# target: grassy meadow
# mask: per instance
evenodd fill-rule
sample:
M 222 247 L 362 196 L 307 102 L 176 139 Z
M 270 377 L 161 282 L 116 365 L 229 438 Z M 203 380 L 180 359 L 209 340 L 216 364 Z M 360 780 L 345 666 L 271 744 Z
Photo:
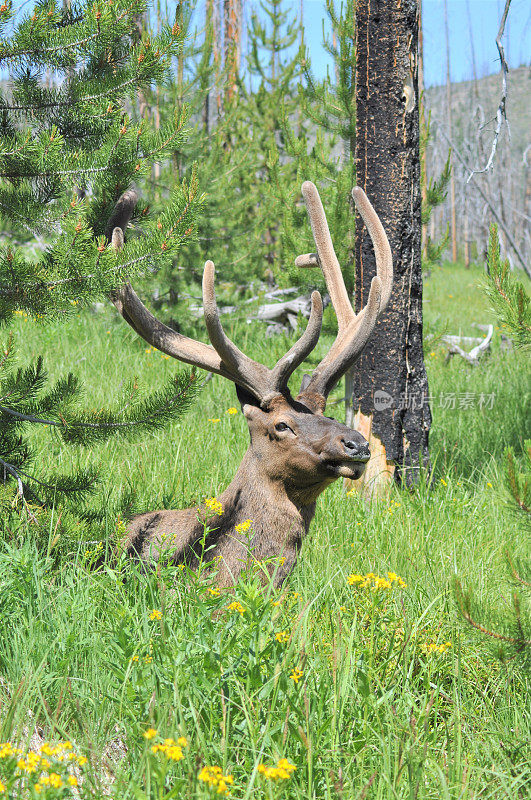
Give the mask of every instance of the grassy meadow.
M 455 356 L 448 364 L 437 336 L 442 332 L 482 335 L 471 324 L 494 322 L 481 288 L 482 271 L 448 264 L 434 270 L 425 284 L 426 334 L 433 334 L 426 354 L 433 414 L 431 441 L 432 475 L 411 492 L 394 490 L 387 500 L 367 508 L 338 482 L 324 493 L 298 564 L 281 593 L 261 590 L 252 574 L 241 580 L 233 595 L 219 594 L 208 575 L 162 568 L 150 575 L 124 557 L 92 569 L 91 564 L 124 527 L 116 513 L 122 496 L 134 488 L 137 508 L 184 507 L 221 493 L 233 475 L 248 443 L 247 426 L 241 413 L 226 413 L 238 404 L 233 387 L 217 376 L 205 385 L 187 416 L 163 430 L 128 443 L 117 439 L 89 450 L 70 449 L 42 428 L 35 435 L 39 463 L 60 470 L 97 465 L 103 477 L 93 502 L 108 509 L 103 522 L 76 536 L 63 524 L 67 516 L 60 508 L 40 526 L 22 512 L 0 520 L 0 797 L 165 798 L 311 799 L 529 798 L 531 781 L 529 678 L 515 661 L 505 665 L 496 659 L 490 642 L 462 623 L 451 587 L 455 575 L 484 602 L 502 607 L 512 597 L 503 560 L 507 545 L 517 557 L 529 552 L 531 538 L 520 517 L 509 511 L 503 491 L 503 450 L 512 444 L 518 452 L 529 431 L 529 370 L 524 355 L 501 351 L 497 330 L 491 354 L 474 369 Z M 110 307 L 98 315 L 85 312 L 67 322 L 42 325 L 20 317 L 14 326 L 23 365 L 42 352 L 52 379 L 72 370 L 85 384 L 85 406 L 97 408 L 119 403 L 124 387 L 136 377 L 141 385 L 154 388 L 175 371 L 175 363 L 143 344 Z M 266 340 L 260 327 L 231 316 L 227 330 L 250 355 L 271 365 L 288 346 L 282 337 Z M 50 764 L 45 774 L 26 751 L 42 748 Z M 330 404 L 328 413 L 340 417 L 343 408 Z M 313 360 L 330 344 L 325 336 Z

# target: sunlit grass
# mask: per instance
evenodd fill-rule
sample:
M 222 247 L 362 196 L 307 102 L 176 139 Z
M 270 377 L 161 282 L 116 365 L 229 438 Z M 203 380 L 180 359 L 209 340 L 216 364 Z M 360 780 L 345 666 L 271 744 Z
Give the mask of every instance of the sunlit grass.
M 81 786 L 69 787 L 65 771 L 60 789 L 41 781 L 36 798 L 61 796 L 132 798 L 338 798 L 525 798 L 530 779 L 528 679 L 513 663 L 503 667 L 484 643 L 461 624 L 451 589 L 456 574 L 483 599 L 503 600 L 509 591 L 502 575 L 504 547 L 525 555 L 531 542 L 519 519 L 504 508 L 500 493 L 503 449 L 524 440 L 529 392 L 525 364 L 513 353 L 500 354 L 498 337 L 491 356 L 475 370 L 456 360 L 447 365 L 439 345 L 427 359 L 431 394 L 496 393 L 492 408 L 449 408 L 433 403 L 432 476 L 408 493 L 395 488 L 387 499 L 369 509 L 338 482 L 325 491 L 298 563 L 283 591 L 262 590 L 252 570 L 229 595 L 216 589 L 209 574 L 164 568 L 150 574 L 123 557 L 94 569 L 102 550 L 124 530 L 115 513 L 122 495 L 134 487 L 139 508 L 182 507 L 218 497 L 237 468 L 249 436 L 232 387 L 218 377 L 207 383 L 187 417 L 132 444 L 114 440 L 89 451 L 66 448 L 46 429 L 35 434 L 39 462 L 63 469 L 98 463 L 103 477 L 94 503 L 108 509 L 101 522 L 81 534 L 91 542 L 62 539 L 63 518 L 59 509 L 43 530 L 14 513 L 0 523 L 0 740 L 30 751 L 67 741 L 88 761 L 76 775 Z M 134 377 L 146 388 L 162 384 L 176 365 L 140 343 L 111 309 L 99 315 L 84 314 L 63 327 L 16 320 L 17 334 L 24 364 L 42 352 L 52 378 L 73 370 L 86 384 L 85 404 L 91 408 L 119 402 L 121 387 Z M 481 292 L 468 284 L 480 283 L 481 273 L 445 268 L 426 281 L 426 315 L 441 314 L 452 332 L 475 334 L 469 323 L 492 321 Z M 251 355 L 270 364 L 286 349 L 283 339 L 267 340 L 239 322 L 233 336 Z M 7 758 L 0 758 L 0 782 L 5 787 L 23 773 Z

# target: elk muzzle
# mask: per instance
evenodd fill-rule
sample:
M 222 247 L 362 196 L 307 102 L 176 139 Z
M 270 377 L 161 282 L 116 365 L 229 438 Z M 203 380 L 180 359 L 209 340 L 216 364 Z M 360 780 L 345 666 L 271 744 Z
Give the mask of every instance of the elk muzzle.
M 322 455 L 327 469 L 333 476 L 357 479 L 361 477 L 370 458 L 370 451 L 368 443 L 360 433 L 341 425 L 342 430 L 325 449 Z

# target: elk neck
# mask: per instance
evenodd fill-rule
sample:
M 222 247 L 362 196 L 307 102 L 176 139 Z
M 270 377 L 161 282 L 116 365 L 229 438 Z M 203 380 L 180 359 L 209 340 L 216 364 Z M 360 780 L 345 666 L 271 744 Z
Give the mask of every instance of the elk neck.
M 249 447 L 242 460 L 235 476 L 220 498 L 225 514 L 229 515 L 235 525 L 249 518 L 252 522 L 255 538 L 267 537 L 272 544 L 281 544 L 280 539 L 285 543 L 292 538 L 299 540 L 306 534 L 315 513 L 317 495 L 327 487 L 321 481 L 313 486 L 300 487 L 287 484 L 282 477 L 269 474 L 264 468 L 261 458 Z

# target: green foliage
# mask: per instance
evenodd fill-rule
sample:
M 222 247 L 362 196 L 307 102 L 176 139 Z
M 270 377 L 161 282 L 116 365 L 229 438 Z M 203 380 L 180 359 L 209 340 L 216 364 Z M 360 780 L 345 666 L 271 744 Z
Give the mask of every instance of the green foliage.
M 0 254 L 0 325 L 11 326 L 15 318 L 63 319 L 97 299 L 104 299 L 118 284 L 142 272 L 157 270 L 172 262 L 181 245 L 191 237 L 201 199 L 195 166 L 186 180 L 175 183 L 160 213 L 152 217 L 144 207 L 137 212 L 143 235 L 132 236 L 120 251 L 108 248 L 107 223 L 119 194 L 150 169 L 153 158 L 165 158 L 185 137 L 186 111 L 178 109 L 158 131 L 144 119 L 134 121 L 126 111 L 138 93 L 168 77 L 171 59 L 182 51 L 182 31 L 165 23 L 156 39 L 140 33 L 137 18 L 147 10 L 144 1 L 83 3 L 72 6 L 45 0 L 16 18 L 9 2 L 0 7 L 0 65 L 11 76 L 0 97 L 0 210 L 5 228 Z M 96 473 L 92 466 L 69 475 L 54 471 L 43 475 L 35 459 L 28 428 L 45 426 L 68 443 L 87 446 L 106 439 L 112 434 L 130 437 L 135 431 L 156 429 L 186 409 L 195 393 L 192 375 L 184 373 L 161 389 L 149 394 L 132 384 L 115 410 L 85 411 L 80 409 L 81 387 L 72 372 L 49 386 L 41 355 L 25 368 L 12 369 L 13 338 L 4 347 L 0 366 L 0 461 L 3 505 L 16 501 L 44 507 L 63 495 L 78 500 L 93 490 Z
M 46 0 L 16 22 L 11 32 L 6 28 L 11 12 L 9 5 L 2 6 L 4 35 L 0 43 L 0 64 L 14 76 L 9 89 L 0 100 L 2 112 L 0 131 L 0 209 L 12 232 L 0 255 L 0 319 L 5 320 L 15 308 L 48 315 L 64 312 L 72 301 L 85 302 L 103 296 L 127 275 L 133 276 L 147 266 L 158 268 L 172 256 L 172 248 L 160 249 L 159 237 L 137 241 L 131 249 L 131 258 L 122 259 L 107 251 L 102 235 L 118 194 L 149 167 L 155 157 L 163 157 L 184 137 L 185 114 L 179 113 L 157 132 L 143 120 L 134 123 L 124 109 L 129 100 L 154 81 L 162 81 L 168 73 L 169 61 L 182 47 L 182 36 L 166 24 L 157 40 L 138 36 L 137 17 L 146 7 L 138 0 L 129 3 L 81 4 L 70 11 Z M 178 189 L 168 214 L 181 221 L 173 240 L 174 248 L 192 223 L 197 197 L 188 208 L 187 199 Z M 20 230 L 23 238 L 40 243 L 36 252 L 17 245 Z
M 491 225 L 487 258 L 488 278 L 485 288 L 488 297 L 505 333 L 511 338 L 516 346 L 528 348 L 531 343 L 531 307 L 530 298 L 523 283 L 517 281 L 510 270 L 508 260 L 501 262 L 497 226 Z
M 310 54 L 306 51 L 300 56 L 305 80 L 304 86 L 299 86 L 297 115 L 284 108 L 281 120 L 286 157 L 274 149 L 270 150 L 268 161 L 269 177 L 266 189 L 276 201 L 277 213 L 282 221 L 281 254 L 277 278 L 280 283 L 322 288 L 323 281 L 319 271 L 297 270 L 292 263 L 298 255 L 314 249 L 300 190 L 303 180 L 311 180 L 318 185 L 347 288 L 352 291 L 354 279 L 354 212 L 350 192 L 355 183 L 355 99 L 354 4 L 350 0 L 338 10 L 331 0 L 327 0 L 327 12 L 336 38 L 331 41 L 326 39 L 323 45 L 332 57 L 334 74 L 319 83 L 312 74 Z
M 3 473 L 4 490 L 0 484 L 0 505 L 3 497 L 12 498 L 12 488 L 4 486 L 6 478 L 11 477 L 17 481 L 19 499 L 43 506 L 49 505 L 63 495 L 72 500 L 78 500 L 88 493 L 93 493 L 97 474 L 94 469 L 76 471 L 75 475 L 30 476 L 27 471 L 35 460 L 26 434 L 29 427 L 37 425 L 53 429 L 65 443 L 88 446 L 105 441 L 113 435 L 130 439 L 142 431 L 157 430 L 186 411 L 197 392 L 194 373 L 180 372 L 162 388 L 150 393 L 142 392 L 136 381 L 124 390 L 119 408 L 84 411 L 79 408 L 82 389 L 77 378 L 70 372 L 50 386 L 41 356 L 26 368 L 12 368 L 13 354 L 13 339 L 3 348 L 3 358 L 0 364 L 0 469 Z
M 446 197 L 447 189 L 451 176 L 451 155 L 449 154 L 443 170 L 438 178 L 431 177 L 427 180 L 425 154 L 430 135 L 431 117 L 423 125 L 423 115 L 421 121 L 420 142 L 421 164 L 421 182 L 426 191 L 423 200 L 421 217 L 425 232 L 434 209 L 442 204 Z M 433 242 L 427 232 L 425 236 L 423 258 L 423 266 L 428 269 L 440 264 L 443 254 L 447 246 L 449 237 L 449 226 L 445 234 L 438 242 Z
M 503 605 L 498 603 L 479 603 L 470 590 L 464 590 L 459 580 L 455 579 L 454 586 L 457 603 L 462 615 L 468 624 L 490 641 L 498 658 L 505 663 L 518 658 L 524 668 L 531 667 L 531 561 L 527 559 L 515 559 L 507 552 L 507 564 L 512 585 L 511 597 Z
M 524 464 L 521 472 L 512 447 L 507 448 L 505 455 L 506 461 L 506 485 L 511 504 L 515 511 L 520 512 L 531 513 L 531 441 L 527 439 L 524 443 Z

